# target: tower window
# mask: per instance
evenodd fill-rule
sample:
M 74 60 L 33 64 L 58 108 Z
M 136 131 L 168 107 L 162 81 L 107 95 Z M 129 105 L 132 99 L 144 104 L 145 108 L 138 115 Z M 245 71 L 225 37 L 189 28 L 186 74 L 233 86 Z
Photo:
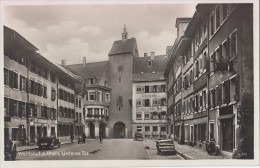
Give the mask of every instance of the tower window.
M 119 83 L 121 83 L 121 77 L 119 77 Z

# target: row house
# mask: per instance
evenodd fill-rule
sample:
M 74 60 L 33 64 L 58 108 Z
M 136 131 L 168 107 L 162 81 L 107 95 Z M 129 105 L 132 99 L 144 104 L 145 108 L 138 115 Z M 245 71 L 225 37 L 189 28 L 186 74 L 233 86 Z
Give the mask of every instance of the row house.
M 57 124 L 58 118 L 60 117 L 58 111 L 59 107 L 58 104 L 61 97 L 63 94 L 64 102 L 62 106 L 66 107 L 69 103 L 73 105 L 66 109 L 70 109 L 71 115 L 73 115 L 74 110 L 74 96 L 75 98 L 74 84 L 75 80 L 62 71 L 55 65 L 36 52 L 38 49 L 18 33 L 4 25 L 4 122 L 4 130 L 5 138 L 16 142 L 17 145 L 35 144 L 38 137 L 52 136 L 60 136 Z M 68 132 L 66 127 L 62 132 Z M 67 81 L 70 81 L 70 84 L 66 86 Z
M 183 115 L 183 122 L 180 130 L 183 134 L 178 140 L 184 143 L 203 145 L 206 139 L 215 139 L 219 150 L 233 153 L 245 151 L 247 158 L 253 158 L 253 124 L 253 66 L 253 50 L 252 31 L 253 27 L 252 14 L 252 4 L 198 4 L 191 21 L 185 31 L 183 36 L 178 40 L 178 46 L 173 49 L 171 57 L 181 61 L 182 87 L 182 106 L 174 111 L 176 117 L 180 109 Z M 245 147 L 246 143 L 244 139 L 251 142 L 248 148 Z M 178 130 L 173 133 L 177 138 L 179 133 Z M 169 77 L 169 71 L 166 71 L 165 75 Z M 172 66 L 170 61 L 166 68 Z M 179 122 L 175 117 L 175 124 Z
M 91 63 L 86 63 L 86 57 L 83 57 L 83 64 L 62 65 L 66 68 L 72 72 L 79 75 L 82 84 L 80 89 L 81 91 L 81 97 L 77 99 L 79 102 L 76 106 L 82 106 L 83 110 L 83 116 L 80 118 L 85 125 L 85 131 L 87 138 L 95 138 L 99 137 L 101 131 L 104 137 L 109 137 L 109 127 L 108 129 L 109 112 L 110 100 L 111 88 L 108 87 L 108 63 L 107 61 Z
M 80 76 L 77 75 L 71 72 L 62 66 L 63 64 L 67 64 L 65 60 L 62 60 L 62 65 L 56 64 L 56 66 L 64 73 L 59 75 L 57 89 L 58 87 L 58 97 L 57 104 L 58 108 L 57 129 L 58 138 L 59 136 L 62 141 L 69 141 L 70 139 L 73 134 L 73 138 L 77 138 L 76 136 L 83 133 L 83 130 L 85 127 L 82 117 L 83 115 L 83 109 L 81 105 L 82 103 L 80 86 L 81 86 L 80 80 Z
M 145 138 L 166 138 L 167 130 L 167 119 L 166 115 L 167 111 L 167 93 L 166 82 L 163 74 L 165 67 L 167 59 L 166 55 L 155 56 L 153 51 L 149 57 L 145 52 L 145 57 L 138 57 L 134 58 L 133 75 L 132 115 L 132 135 L 134 138 L 135 132 L 142 132 Z

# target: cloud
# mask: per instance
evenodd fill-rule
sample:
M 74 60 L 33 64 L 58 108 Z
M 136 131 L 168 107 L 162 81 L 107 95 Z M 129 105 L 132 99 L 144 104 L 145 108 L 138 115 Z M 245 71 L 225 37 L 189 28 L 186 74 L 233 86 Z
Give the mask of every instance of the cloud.
M 66 60 L 67 64 L 73 64 L 82 63 L 83 57 L 85 57 L 87 58 L 87 62 L 93 62 L 106 60 L 107 56 L 108 55 L 104 52 L 93 52 L 90 47 L 89 43 L 77 38 L 71 38 L 67 43 L 67 44 L 61 46 L 57 46 L 56 44 L 51 43 L 47 44 L 47 48 L 46 52 L 41 53 L 48 58 L 52 58 L 53 62 L 58 63 L 60 63 L 60 60 Z
M 160 34 L 154 35 L 153 35 L 146 31 L 140 31 L 142 32 L 138 32 L 136 37 L 139 51 L 139 55 L 142 56 L 144 52 L 150 53 L 151 52 L 155 52 L 156 55 L 166 54 L 166 46 L 173 45 L 174 40 L 174 36 L 173 33 L 172 33 L 165 31 L 158 33 Z

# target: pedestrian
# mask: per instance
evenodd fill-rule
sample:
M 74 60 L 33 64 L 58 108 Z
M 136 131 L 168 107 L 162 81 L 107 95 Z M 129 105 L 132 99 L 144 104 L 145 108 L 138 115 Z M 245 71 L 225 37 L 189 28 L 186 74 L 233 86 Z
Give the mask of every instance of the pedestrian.
M 85 143 L 86 135 L 83 131 L 82 137 L 83 139 L 83 143 Z
M 103 131 L 101 130 L 100 129 L 99 134 L 100 141 L 102 144 L 103 136 Z
M 71 142 L 72 144 L 73 142 L 74 136 L 72 132 L 70 136 Z

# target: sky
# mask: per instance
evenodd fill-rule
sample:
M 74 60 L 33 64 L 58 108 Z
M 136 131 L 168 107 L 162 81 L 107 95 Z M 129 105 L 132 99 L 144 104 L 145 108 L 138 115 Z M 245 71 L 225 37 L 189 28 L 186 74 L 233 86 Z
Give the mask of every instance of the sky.
M 108 60 L 108 54 L 115 40 L 121 40 L 121 34 L 125 23 L 128 33 L 128 38 L 136 38 L 140 57 L 146 51 L 150 56 L 150 52 L 155 52 L 156 55 L 166 54 L 166 46 L 172 46 L 176 36 L 175 20 L 179 17 L 192 17 L 195 11 L 196 4 L 96 4 L 66 5 L 60 4 L 58 5 L 18 5 L 4 6 L 3 19 L 3 24 L 16 31 L 38 48 L 39 53 L 54 63 L 61 63 L 61 60 L 66 60 L 66 64 L 73 64 L 82 63 L 84 56 L 88 62 L 94 62 Z

